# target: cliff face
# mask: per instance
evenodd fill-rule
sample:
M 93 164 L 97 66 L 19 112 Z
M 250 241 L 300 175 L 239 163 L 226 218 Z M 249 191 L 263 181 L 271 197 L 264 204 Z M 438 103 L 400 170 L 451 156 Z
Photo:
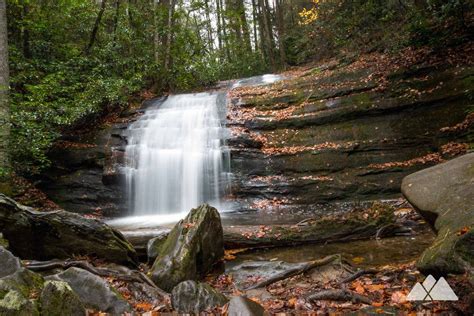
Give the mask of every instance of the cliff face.
M 368 58 L 349 63 L 333 62 L 284 73 L 284 80 L 270 85 L 237 87 L 228 93 L 227 123 L 231 131 L 228 145 L 231 149 L 231 164 L 234 177 L 232 192 L 228 198 L 238 210 L 259 210 L 277 207 L 288 214 L 299 211 L 323 210 L 333 202 L 352 202 L 399 197 L 401 180 L 406 175 L 466 152 L 472 139 L 472 125 L 474 118 L 471 111 L 474 68 L 470 66 L 456 67 L 443 62 L 420 64 L 413 66 L 380 70 L 380 64 Z M 100 212 L 107 216 L 125 215 L 127 211 L 126 195 L 123 175 L 124 153 L 127 142 L 127 127 L 140 111 L 125 113 L 113 123 L 91 133 L 69 136 L 64 143 L 51 153 L 54 167 L 45 174 L 40 186 L 52 199 L 67 210 L 84 213 Z M 156 100 L 144 104 L 144 108 L 160 101 Z
M 232 170 L 236 179 L 233 196 L 241 209 L 270 209 L 276 207 L 287 212 L 326 209 L 331 202 L 351 202 L 399 197 L 401 179 L 410 173 L 466 152 L 472 139 L 472 125 L 474 118 L 468 111 L 472 102 L 473 68 L 448 66 L 444 64 L 420 64 L 408 69 L 402 68 L 386 71 L 384 76 L 378 74 L 377 63 L 360 61 L 345 65 L 336 62 L 287 74 L 287 79 L 266 87 L 244 87 L 232 91 L 229 115 L 229 124 L 233 135 L 229 142 L 232 149 Z

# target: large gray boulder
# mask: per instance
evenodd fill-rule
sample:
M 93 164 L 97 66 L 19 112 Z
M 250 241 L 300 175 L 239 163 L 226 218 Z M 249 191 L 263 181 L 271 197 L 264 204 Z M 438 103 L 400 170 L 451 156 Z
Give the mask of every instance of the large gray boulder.
M 5 247 L 0 246 L 0 278 L 2 278 L 9 275 L 14 273 L 20 269 L 21 265 L 19 259 L 16 257 L 10 252 L 4 248 Z
M 160 287 L 166 291 L 170 291 L 179 283 L 186 280 L 197 280 L 205 276 L 224 255 L 223 236 L 223 231 L 219 214 L 217 210 L 206 204 L 191 210 L 185 219 L 176 224 L 168 236 L 166 241 L 160 248 L 160 252 L 150 271 L 152 280 Z
M 462 273 L 466 271 L 473 271 L 474 261 L 474 153 L 470 153 L 430 168 L 425 169 L 408 176 L 402 182 L 402 192 L 407 199 L 436 231 L 437 237 L 433 245 L 426 249 L 417 263 L 418 269 L 426 274 L 444 275 L 448 273 Z
M 19 204 L 0 193 L 0 230 L 9 242 L 9 249 L 16 255 L 23 259 L 47 260 L 57 258 L 69 258 L 75 255 L 85 255 L 102 258 L 108 261 L 134 266 L 138 264 L 135 250 L 122 234 L 99 220 L 85 218 L 80 215 L 60 210 L 47 212 L 39 212 Z
M 229 301 L 225 296 L 218 292 L 209 285 L 204 283 L 200 283 L 190 280 L 180 283 L 173 289 L 171 297 L 173 308 L 179 313 L 191 313 L 198 314 L 206 310 L 209 310 L 217 306 L 223 306 Z
M 61 273 L 46 278 L 49 280 L 65 281 L 78 296 L 84 305 L 95 310 L 109 313 L 113 315 L 121 315 L 127 312 L 131 312 L 132 308 L 124 298 L 112 287 L 103 279 L 83 269 L 72 267 Z

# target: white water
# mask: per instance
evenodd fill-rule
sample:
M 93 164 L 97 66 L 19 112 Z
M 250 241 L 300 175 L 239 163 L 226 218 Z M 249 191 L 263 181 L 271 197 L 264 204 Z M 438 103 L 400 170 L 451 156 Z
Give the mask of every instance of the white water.
M 165 102 L 160 105 L 147 109 L 143 116 L 129 127 L 129 143 L 126 149 L 126 175 L 131 213 L 140 221 L 150 221 L 150 215 L 155 215 L 158 222 L 165 222 L 179 219 L 191 209 L 205 202 L 219 208 L 222 195 L 229 189 L 229 153 L 224 143 L 225 129 L 219 116 L 217 94 L 200 93 L 170 96 Z

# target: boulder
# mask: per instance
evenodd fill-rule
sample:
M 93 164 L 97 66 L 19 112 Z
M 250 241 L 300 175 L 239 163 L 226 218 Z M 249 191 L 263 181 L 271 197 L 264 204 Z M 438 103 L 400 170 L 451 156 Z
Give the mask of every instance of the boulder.
M 87 307 L 100 311 L 109 313 L 113 315 L 121 315 L 127 312 L 131 312 L 132 308 L 124 298 L 112 287 L 103 279 L 83 269 L 72 267 L 61 273 L 46 278 L 49 280 L 65 281 L 78 296 L 83 304 Z
M 9 275 L 14 273 L 20 269 L 21 265 L 19 259 L 12 254 L 7 250 L 4 247 L 0 246 L 0 278 L 2 278 Z
M 36 295 L 40 293 L 43 287 L 44 280 L 42 276 L 23 268 L 22 268 L 14 273 L 0 279 L 0 315 L 9 315 L 22 316 L 39 315 L 39 307 L 37 301 L 33 299 Z
M 184 220 L 177 223 L 169 234 L 165 242 L 160 249 L 160 253 L 153 265 L 150 271 L 151 279 L 161 288 L 167 291 L 171 291 L 178 283 L 188 280 L 197 280 L 205 276 L 224 255 L 223 238 L 223 229 L 218 211 L 214 208 L 206 204 L 191 210 Z
M 85 218 L 80 215 L 60 210 L 47 212 L 39 212 L 19 204 L 4 195 L 0 194 L 0 230 L 9 242 L 9 249 L 16 255 L 24 259 L 47 260 L 57 258 L 69 258 L 75 255 L 85 255 L 102 258 L 109 261 L 132 266 L 138 265 L 135 250 L 122 234 L 99 220 Z
M 72 316 L 82 316 L 86 314 L 86 311 L 84 306 L 77 295 L 66 282 L 58 281 L 47 281 L 44 286 L 39 299 L 42 313 L 46 315 L 53 316 L 71 315 Z
M 229 305 L 228 312 L 228 316 L 263 316 L 265 311 L 263 307 L 259 304 L 245 297 L 241 296 L 236 296 L 231 299 Z
M 402 192 L 407 199 L 436 231 L 437 237 L 433 245 L 426 249 L 417 263 L 418 269 L 425 274 L 442 275 L 449 273 L 462 273 L 473 270 L 474 262 L 474 153 L 470 153 L 430 168 L 425 169 L 408 176 L 402 182 Z
M 173 287 L 171 298 L 173 308 L 179 313 L 193 313 L 198 314 L 203 311 L 211 309 L 217 306 L 223 306 L 229 301 L 225 296 L 218 292 L 209 285 L 204 283 L 199 283 L 189 280 L 179 283 L 174 289 Z
M 148 241 L 147 246 L 147 252 L 148 262 L 153 263 L 159 255 L 161 246 L 163 245 L 166 240 L 168 235 L 164 233 L 159 236 L 153 238 Z
M 30 300 L 26 298 L 16 291 L 8 291 L 0 300 L 0 315 L 5 316 L 33 316 L 40 315 L 37 304 L 36 300 Z

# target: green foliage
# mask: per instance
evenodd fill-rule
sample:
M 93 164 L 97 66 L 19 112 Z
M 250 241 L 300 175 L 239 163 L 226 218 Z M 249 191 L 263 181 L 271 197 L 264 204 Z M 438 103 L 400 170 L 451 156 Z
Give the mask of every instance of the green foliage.
M 87 123 L 91 123 L 111 109 L 127 108 L 129 98 L 141 90 L 152 87 L 155 93 L 166 91 L 184 91 L 214 84 L 217 80 L 256 74 L 266 68 L 260 64 L 261 60 L 249 53 L 237 62 L 222 61 L 222 54 L 217 51 L 209 51 L 209 46 L 203 38 L 200 26 L 191 20 L 188 10 L 204 9 L 203 2 L 193 1 L 190 9 L 180 4 L 173 13 L 174 25 L 168 26 L 168 7 L 159 7 L 147 2 L 107 1 L 91 51 L 85 50 L 91 40 L 91 34 L 101 8 L 100 2 L 85 0 L 43 1 L 39 2 L 8 0 L 8 11 L 9 45 L 11 81 L 11 145 L 12 162 L 17 172 L 30 174 L 38 172 L 49 166 L 48 152 L 54 142 L 64 133 Z M 169 53 L 172 57 L 166 67 L 164 61 L 168 52 L 165 44 L 171 32 Z M 154 42 L 155 33 L 159 40 L 158 48 Z M 160 57 L 156 61 L 155 53 Z
M 309 23 L 300 23 L 292 27 L 285 38 L 287 50 L 288 60 L 295 64 L 318 58 L 336 55 L 340 52 L 366 52 L 375 50 L 384 51 L 395 51 L 410 45 L 419 46 L 426 45 L 437 46 L 457 44 L 468 39 L 469 31 L 468 20 L 472 15 L 472 2 L 460 0 L 389 0 L 385 1 L 375 0 L 322 0 L 313 2 L 309 1 L 299 7 L 300 12 L 313 6 L 317 12 L 317 18 Z M 300 17 L 300 22 L 305 20 Z

